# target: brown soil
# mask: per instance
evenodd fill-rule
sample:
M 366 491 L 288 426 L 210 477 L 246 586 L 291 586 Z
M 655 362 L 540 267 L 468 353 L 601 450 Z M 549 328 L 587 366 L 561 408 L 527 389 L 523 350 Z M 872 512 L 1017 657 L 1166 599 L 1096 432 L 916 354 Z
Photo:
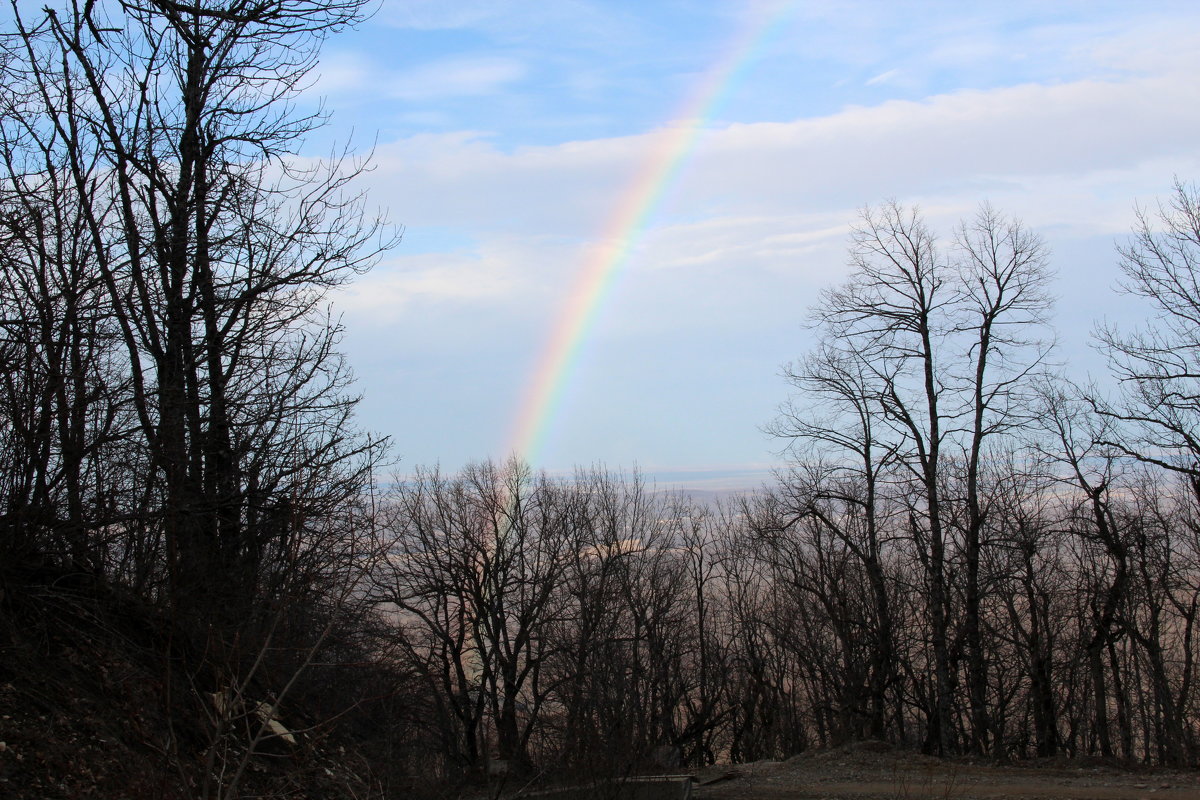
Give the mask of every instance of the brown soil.
M 842 798 L 858 800 L 950 800 L 994 800 L 1001 797 L 1028 800 L 1092 799 L 1097 800 L 1200 800 L 1200 771 L 1132 769 L 1059 760 L 1014 766 L 1002 766 L 936 758 L 893 749 L 881 743 L 869 742 L 843 748 L 806 754 L 781 762 L 762 762 L 707 770 L 696 777 L 702 782 L 692 793 L 699 800 L 816 800 L 820 798 Z

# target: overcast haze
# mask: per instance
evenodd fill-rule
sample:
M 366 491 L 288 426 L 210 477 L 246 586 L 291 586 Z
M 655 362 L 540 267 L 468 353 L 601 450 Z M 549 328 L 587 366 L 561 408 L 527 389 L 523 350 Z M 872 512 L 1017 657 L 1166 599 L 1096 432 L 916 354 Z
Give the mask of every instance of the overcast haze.
M 389 2 L 366 26 L 328 42 L 310 100 L 323 99 L 332 119 L 323 136 L 375 147 L 374 170 L 364 181 L 372 200 L 406 231 L 402 245 L 336 299 L 347 329 L 344 347 L 359 377 L 362 424 L 393 437 L 401 468 L 503 457 L 534 365 L 573 281 L 673 115 L 749 26 L 773 23 L 749 50 L 634 246 L 586 341 L 536 464 L 553 472 L 595 463 L 642 468 L 662 481 L 712 488 L 751 482 L 777 461 L 774 444 L 759 431 L 787 394 L 779 366 L 805 352 L 804 314 L 820 289 L 844 277 L 848 228 L 860 207 L 890 198 L 919 205 L 943 234 L 985 200 L 1036 229 L 1050 244 L 1056 271 L 1062 356 L 1076 375 L 1103 364 L 1087 346 L 1093 319 L 1137 312 L 1110 291 L 1117 274 L 1113 245 L 1134 223 L 1133 209 L 1167 195 L 1174 177 L 1200 180 L 1200 10 L 1195 3 L 943 3 L 495 2 Z

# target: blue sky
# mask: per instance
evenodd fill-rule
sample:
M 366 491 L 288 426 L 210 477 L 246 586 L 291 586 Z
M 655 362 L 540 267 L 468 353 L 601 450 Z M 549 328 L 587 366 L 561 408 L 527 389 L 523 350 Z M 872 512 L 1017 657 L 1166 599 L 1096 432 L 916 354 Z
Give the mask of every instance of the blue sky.
M 1134 223 L 1133 207 L 1166 195 L 1174 178 L 1200 180 L 1200 10 L 1196 3 L 861 3 L 549 0 L 385 2 L 370 23 L 327 42 L 309 102 L 324 101 L 331 123 L 309 146 L 318 153 L 331 138 L 374 147 L 374 167 L 363 188 L 405 233 L 401 246 L 335 299 L 347 329 L 344 348 L 360 379 L 362 424 L 393 437 L 400 469 L 503 457 L 525 385 L 573 279 L 662 128 L 745 28 L 765 15 L 778 21 L 750 54 L 654 212 L 581 352 L 537 465 L 555 472 L 595 463 L 630 468 L 701 488 L 752 482 L 777 462 L 778 445 L 759 432 L 788 392 L 779 367 L 807 349 L 804 314 L 822 289 L 845 276 L 846 232 L 860 207 L 890 198 L 921 205 L 932 225 L 946 233 L 986 199 L 1044 235 L 1054 253 L 1063 357 L 1079 375 L 1103 364 L 1087 346 L 1093 319 L 1137 313 L 1109 289 L 1118 277 L 1113 246 Z

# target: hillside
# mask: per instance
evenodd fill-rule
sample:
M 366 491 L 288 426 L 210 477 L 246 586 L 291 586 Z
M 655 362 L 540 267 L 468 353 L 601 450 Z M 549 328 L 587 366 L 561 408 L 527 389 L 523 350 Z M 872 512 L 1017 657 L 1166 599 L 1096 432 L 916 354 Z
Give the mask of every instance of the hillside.
M 237 794 L 248 796 L 349 798 L 365 796 L 367 783 L 353 767 L 362 760 L 350 755 L 329 726 L 310 726 L 291 746 L 270 737 L 261 740 L 250 757 L 237 730 L 217 731 L 214 712 L 183 676 L 196 673 L 191 655 L 172 647 L 170 626 L 160 613 L 119 590 L 71 575 L 49 571 L 7 578 L 0 604 L 0 794 L 6 798 L 180 798 L 219 797 L 238 768 L 244 769 Z M 289 718 L 299 728 L 307 713 L 300 707 Z M 246 715 L 240 723 L 251 732 L 253 717 Z M 205 781 L 206 770 L 221 780 Z

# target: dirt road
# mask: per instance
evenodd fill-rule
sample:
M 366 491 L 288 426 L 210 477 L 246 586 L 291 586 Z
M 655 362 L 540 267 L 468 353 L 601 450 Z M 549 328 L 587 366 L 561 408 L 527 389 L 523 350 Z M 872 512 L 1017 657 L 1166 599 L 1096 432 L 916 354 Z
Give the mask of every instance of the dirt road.
M 1034 765 L 996 766 L 960 761 L 946 761 L 891 749 L 877 743 L 865 743 L 853 747 L 799 756 L 784 762 L 759 762 L 731 768 L 714 768 L 698 776 L 702 783 L 692 793 L 699 800 L 814 800 L 821 798 L 856 800 L 988 800 L 1011 798 L 1022 800 L 1200 800 L 1200 771 L 1124 770 L 1108 766 L 1070 763 L 1063 761 Z

